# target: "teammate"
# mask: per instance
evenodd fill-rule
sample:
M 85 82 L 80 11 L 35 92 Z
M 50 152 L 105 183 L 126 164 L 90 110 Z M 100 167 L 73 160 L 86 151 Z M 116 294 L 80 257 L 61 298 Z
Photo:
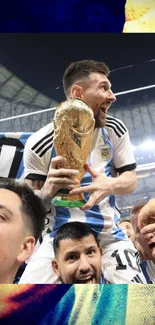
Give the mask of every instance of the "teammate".
M 68 284 L 80 283 L 84 284 L 97 283 L 104 283 L 101 269 L 102 257 L 102 250 L 99 245 L 96 235 L 91 229 L 88 225 L 80 222 L 69 222 L 60 227 L 56 234 L 54 238 L 53 245 L 55 255 L 55 259 L 52 260 L 52 265 L 53 269 L 63 283 Z
M 41 233 L 44 228 L 45 216 L 46 216 L 45 212 L 44 207 L 40 199 L 34 193 L 26 184 L 22 184 L 14 180 L 8 179 L 0 179 L 0 236 L 1 240 L 0 251 L 0 284 L 13 283 L 16 274 L 20 266 L 24 261 L 30 257 L 34 250 L 35 244 Z
M 74 98 L 80 98 L 86 102 L 93 110 L 95 121 L 95 128 L 89 160 L 86 166 L 86 172 L 81 182 L 81 187 L 77 188 L 78 181 L 74 177 L 78 174 L 77 170 L 58 168 L 57 167 L 65 158 L 56 155 L 53 144 L 53 123 L 50 123 L 31 136 L 26 143 L 24 155 L 25 175 L 25 179 L 29 186 L 33 187 L 44 200 L 49 219 L 49 234 L 44 237 L 43 242 L 31 261 L 28 265 L 21 279 L 21 283 L 55 283 L 58 278 L 51 274 L 51 259 L 54 257 L 52 245 L 54 235 L 60 226 L 70 221 L 78 221 L 85 222 L 97 233 L 100 244 L 103 249 L 103 267 L 107 273 L 106 279 L 112 283 L 133 283 L 137 273 L 140 281 L 146 283 L 135 257 L 136 250 L 132 243 L 122 229 L 117 227 L 118 220 L 120 215 L 115 203 L 115 195 L 124 195 L 133 192 L 136 186 L 136 164 L 132 151 L 128 131 L 124 123 L 117 119 L 108 115 L 108 110 L 112 104 L 116 99 L 111 89 L 111 84 L 108 78 L 110 71 L 105 63 L 91 60 L 84 60 L 71 63 L 64 73 L 63 80 L 64 91 L 67 99 Z M 62 188 L 69 189 L 71 193 L 84 193 L 87 202 L 81 209 L 77 208 L 70 209 L 53 206 L 50 201 L 57 191 Z
M 131 216 L 131 220 L 135 234 L 135 244 L 140 254 L 141 262 L 141 266 L 146 278 L 148 283 L 155 283 L 155 220 L 154 215 L 155 205 L 155 201 L 154 199 L 149 201 L 149 203 L 142 202 L 136 205 L 132 208 Z

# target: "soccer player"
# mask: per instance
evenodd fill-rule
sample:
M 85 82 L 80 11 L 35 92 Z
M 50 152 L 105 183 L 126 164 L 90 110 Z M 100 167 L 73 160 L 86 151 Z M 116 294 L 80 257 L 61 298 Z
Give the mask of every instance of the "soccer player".
M 53 245 L 55 255 L 55 259 L 52 260 L 52 265 L 53 269 L 63 283 L 68 284 L 81 283 L 85 284 L 96 283 L 104 283 L 103 277 L 101 269 L 102 257 L 102 250 L 99 246 L 99 243 L 96 235 L 91 229 L 88 225 L 80 222 L 69 222 L 60 227 L 56 234 L 54 238 Z
M 57 280 L 56 276 L 51 274 L 51 260 L 54 256 L 52 247 L 55 234 L 59 227 L 70 221 L 80 221 L 86 223 L 97 233 L 100 244 L 103 249 L 103 268 L 106 269 L 107 275 L 106 279 L 112 283 L 133 283 L 137 273 L 141 283 L 145 280 L 142 273 L 140 267 L 135 266 L 137 262 L 135 256 L 136 250 L 133 244 L 123 230 L 117 227 L 118 220 L 120 215 L 115 202 L 115 195 L 124 195 L 133 192 L 136 186 L 136 165 L 131 146 L 128 131 L 124 123 L 117 119 L 108 115 L 108 110 L 116 98 L 112 91 L 109 76 L 110 71 L 105 63 L 91 60 L 84 60 L 71 63 L 64 73 L 63 80 L 63 87 L 67 99 L 76 98 L 80 98 L 86 102 L 91 108 L 94 114 L 95 122 L 95 127 L 89 161 L 86 165 L 86 172 L 81 182 L 81 187 L 76 188 L 78 183 L 76 177 L 79 171 L 72 169 L 57 168 L 65 158 L 60 156 L 56 156 L 55 150 L 53 144 L 54 127 L 52 122 L 30 136 L 26 144 L 24 154 L 25 180 L 33 189 L 37 190 L 39 195 L 43 198 L 49 218 L 49 230 L 50 234 L 45 235 L 43 242 L 31 261 L 26 268 L 21 279 L 21 283 L 55 283 Z M 51 200 L 59 189 L 69 189 L 71 194 L 84 193 L 87 202 L 81 209 L 77 208 L 69 209 L 55 206 L 51 204 Z

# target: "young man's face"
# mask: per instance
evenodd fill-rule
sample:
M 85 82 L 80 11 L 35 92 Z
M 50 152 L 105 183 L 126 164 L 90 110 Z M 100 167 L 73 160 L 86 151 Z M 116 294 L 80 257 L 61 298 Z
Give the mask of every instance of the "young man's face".
M 82 92 L 80 95 L 83 100 L 91 107 L 94 113 L 95 123 L 96 121 L 96 127 L 104 127 L 106 123 L 106 117 L 108 110 L 111 105 L 116 99 L 116 98 L 111 89 L 111 84 L 109 80 L 104 74 L 98 73 L 91 73 L 88 79 L 82 87 Z
M 100 283 L 101 277 L 101 268 L 102 250 L 98 247 L 93 235 L 89 235 L 80 239 L 65 239 L 60 241 L 59 246 L 57 253 L 56 259 L 52 261 L 53 268 L 57 275 L 61 278 L 62 282 L 66 284 L 83 283 L 88 283 L 86 284 L 95 283 Z
M 144 255 L 145 259 L 151 259 L 155 264 L 155 232 L 149 233 L 144 235 L 143 233 L 142 235 L 138 227 L 138 213 L 133 219 L 133 221 L 132 222 L 135 233 L 135 236 L 136 240 L 140 246 L 138 247 L 142 248 L 142 250 L 140 249 L 142 251 L 142 255 Z M 154 218 L 152 221 L 150 217 L 149 224 L 153 222 L 154 224 Z
M 8 279 L 16 264 L 17 263 L 22 263 L 27 257 L 24 258 L 23 252 L 25 248 L 26 244 L 24 241 L 27 233 L 25 227 L 21 210 L 21 201 L 19 197 L 15 193 L 5 189 L 0 189 L 0 238 L 1 242 L 0 247 L 0 283 L 2 283 L 2 279 L 4 278 Z
M 119 226 L 121 228 L 125 229 L 127 233 L 129 239 L 134 243 L 135 237 L 135 235 L 131 222 L 127 221 L 124 221 L 120 223 Z

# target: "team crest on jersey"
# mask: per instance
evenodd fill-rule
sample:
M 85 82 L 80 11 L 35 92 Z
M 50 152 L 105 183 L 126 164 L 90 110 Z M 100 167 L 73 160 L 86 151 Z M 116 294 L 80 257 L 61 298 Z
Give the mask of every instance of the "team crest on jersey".
M 102 135 L 100 135 L 98 140 L 97 143 L 96 147 L 93 153 L 93 157 L 92 166 L 96 168 L 98 164 L 102 163 L 101 164 L 102 168 L 102 171 L 107 164 L 112 158 L 113 153 L 111 145 L 108 141 L 108 139 L 104 139 L 106 138 Z
M 110 145 L 109 144 L 105 144 L 101 146 L 99 146 L 99 148 L 102 161 L 106 161 L 110 160 L 111 154 Z

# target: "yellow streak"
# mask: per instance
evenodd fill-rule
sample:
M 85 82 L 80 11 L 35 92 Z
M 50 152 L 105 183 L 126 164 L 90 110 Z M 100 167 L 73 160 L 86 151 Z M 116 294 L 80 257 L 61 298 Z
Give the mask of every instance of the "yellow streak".
M 128 296 L 127 305 L 126 320 L 125 325 L 154 325 L 155 323 L 155 285 L 150 284 L 152 285 L 147 284 L 145 285 L 134 284 L 132 285 L 128 285 Z
M 126 15 L 126 22 L 124 26 L 123 32 L 125 33 L 130 32 L 155 32 L 155 1 L 153 0 L 144 0 L 137 2 L 134 0 L 127 0 L 125 9 Z

